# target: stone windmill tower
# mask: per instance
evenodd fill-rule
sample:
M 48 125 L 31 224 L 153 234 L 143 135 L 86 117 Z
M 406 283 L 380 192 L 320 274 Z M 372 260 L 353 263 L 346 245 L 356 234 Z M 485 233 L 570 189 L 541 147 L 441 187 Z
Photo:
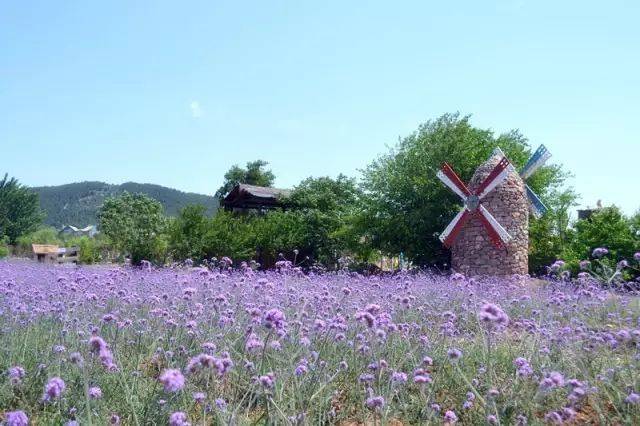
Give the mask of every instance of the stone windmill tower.
M 542 145 L 531 158 L 519 175 L 498 147 L 491 157 L 477 169 L 467 188 L 446 162 L 438 173 L 440 179 L 463 199 L 464 205 L 462 209 L 440 236 L 441 241 L 452 250 L 452 269 L 470 276 L 486 275 L 505 276 L 516 274 L 525 275 L 528 271 L 528 230 L 530 209 L 537 216 L 545 212 L 546 208 L 524 181 L 551 156 Z

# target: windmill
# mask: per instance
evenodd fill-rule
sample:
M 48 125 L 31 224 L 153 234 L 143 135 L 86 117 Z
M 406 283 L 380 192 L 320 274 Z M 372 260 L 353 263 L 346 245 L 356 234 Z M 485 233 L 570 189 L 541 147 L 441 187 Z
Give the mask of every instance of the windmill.
M 551 156 L 551 154 L 544 145 L 540 145 L 536 151 L 532 155 L 522 169 L 519 174 L 525 185 L 526 192 L 532 214 L 537 218 L 539 218 L 545 214 L 548 209 L 531 188 L 526 184 L 526 180 L 548 161 Z M 504 154 L 500 148 L 496 148 L 493 155 L 499 155 L 504 156 Z
M 499 249 L 503 248 L 512 238 L 508 232 L 482 204 L 482 200 L 492 191 L 507 178 L 512 169 L 510 162 L 503 155 L 502 158 L 475 190 L 470 190 L 456 174 L 448 163 L 444 163 L 436 175 L 439 179 L 462 199 L 464 206 L 449 224 L 439 238 L 446 247 L 451 247 L 462 229 L 474 216 L 478 218 L 486 230 L 493 245 Z

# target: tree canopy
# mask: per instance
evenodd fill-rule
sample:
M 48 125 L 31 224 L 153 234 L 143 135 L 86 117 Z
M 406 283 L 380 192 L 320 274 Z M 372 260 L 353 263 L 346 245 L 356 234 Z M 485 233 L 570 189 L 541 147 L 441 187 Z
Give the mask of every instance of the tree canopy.
M 143 194 L 132 194 L 125 192 L 124 194 L 106 199 L 98 214 L 98 218 L 101 231 L 108 237 L 116 248 L 122 253 L 130 255 L 133 264 L 138 264 L 143 260 L 163 262 L 167 244 L 165 235 L 167 220 L 164 215 L 162 205 L 157 201 Z
M 38 194 L 19 183 L 17 179 L 8 177 L 6 173 L 0 183 L 0 241 L 3 237 L 7 238 L 10 244 L 15 244 L 19 236 L 32 232 L 40 225 L 43 215 L 39 207 Z
M 264 168 L 268 165 L 268 162 L 261 160 L 255 160 L 257 161 L 247 162 L 245 169 L 237 165 L 232 166 L 224 175 L 224 183 L 215 193 L 215 198 L 222 199 L 236 185 L 241 183 L 259 186 L 271 187 L 275 180 L 275 176 L 272 171 Z

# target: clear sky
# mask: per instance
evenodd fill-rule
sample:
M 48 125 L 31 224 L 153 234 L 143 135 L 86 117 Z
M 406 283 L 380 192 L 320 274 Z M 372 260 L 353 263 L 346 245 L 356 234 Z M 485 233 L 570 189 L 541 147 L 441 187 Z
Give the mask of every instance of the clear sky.
M 638 171 L 640 155 L 640 1 L 544 1 L 522 0 L 486 1 L 325 1 L 321 2 L 241 1 L 128 1 L 83 1 L 1 2 L 0 11 L 0 173 L 5 171 L 29 185 L 52 185 L 84 180 L 152 182 L 183 190 L 211 194 L 220 186 L 223 173 L 233 164 L 260 158 L 268 160 L 277 177 L 276 186 L 288 187 L 309 176 L 358 175 L 358 170 L 427 120 L 449 111 L 472 115 L 473 124 L 500 132 L 518 127 L 534 147 L 543 142 L 575 177 L 570 182 L 581 195 L 583 204 L 615 203 L 631 214 L 640 207 Z

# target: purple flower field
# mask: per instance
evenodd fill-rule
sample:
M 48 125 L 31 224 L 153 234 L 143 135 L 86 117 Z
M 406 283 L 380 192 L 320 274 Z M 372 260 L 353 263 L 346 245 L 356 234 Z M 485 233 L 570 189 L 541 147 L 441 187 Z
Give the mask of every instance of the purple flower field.
M 0 420 L 9 425 L 42 424 L 122 425 L 279 424 L 505 424 L 637 424 L 640 417 L 640 307 L 637 297 L 603 290 L 589 283 L 535 282 L 521 278 L 474 281 L 458 276 L 407 275 L 368 277 L 345 273 L 306 276 L 298 272 L 213 271 L 198 268 L 168 269 L 105 267 L 57 267 L 24 262 L 0 262 Z

